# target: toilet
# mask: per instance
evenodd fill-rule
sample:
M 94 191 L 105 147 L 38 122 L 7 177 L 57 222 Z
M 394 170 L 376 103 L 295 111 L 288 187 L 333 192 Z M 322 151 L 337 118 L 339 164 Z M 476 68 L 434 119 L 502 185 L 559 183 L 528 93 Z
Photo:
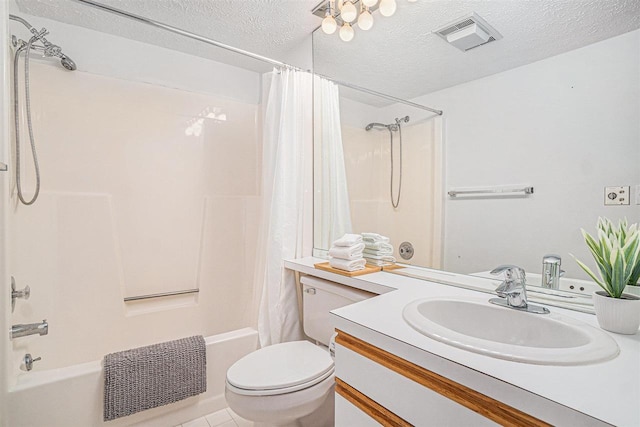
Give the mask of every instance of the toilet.
M 259 425 L 280 426 L 312 426 L 317 427 L 334 426 L 334 364 L 327 347 L 334 332 L 330 319 L 331 310 L 371 297 L 373 294 L 309 276 L 302 276 L 301 281 L 303 292 L 303 324 L 305 334 L 317 344 L 307 341 L 295 341 L 272 345 L 250 353 L 233 364 L 227 371 L 225 397 L 230 408 L 240 416 Z

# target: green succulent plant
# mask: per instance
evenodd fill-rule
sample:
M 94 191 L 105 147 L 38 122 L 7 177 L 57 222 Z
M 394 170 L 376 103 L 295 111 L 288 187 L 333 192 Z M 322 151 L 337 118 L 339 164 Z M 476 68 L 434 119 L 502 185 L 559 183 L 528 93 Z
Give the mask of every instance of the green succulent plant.
M 599 279 L 594 272 L 582 262 L 572 255 L 580 267 L 610 296 L 616 298 L 621 298 L 624 288 L 628 285 L 636 285 L 640 276 L 640 230 L 637 223 L 628 226 L 626 219 L 620 221 L 616 227 L 608 218 L 599 218 L 597 225 L 597 239 L 581 228 L 582 234 L 599 270 L 600 275 Z

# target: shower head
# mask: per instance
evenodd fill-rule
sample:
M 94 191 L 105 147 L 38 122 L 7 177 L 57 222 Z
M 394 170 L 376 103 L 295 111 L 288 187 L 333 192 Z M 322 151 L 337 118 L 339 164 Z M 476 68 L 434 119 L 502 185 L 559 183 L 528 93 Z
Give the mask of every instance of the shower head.
M 77 69 L 75 62 L 65 55 L 61 55 L 61 65 L 66 69 L 70 71 L 73 71 Z
M 9 19 L 22 23 L 32 34 L 32 36 L 29 41 L 19 40 L 16 36 L 12 36 L 12 42 L 14 47 L 18 47 L 18 51 L 24 51 L 28 46 L 32 49 L 41 52 L 44 57 L 55 57 L 60 58 L 61 64 L 64 68 L 70 71 L 73 71 L 77 69 L 75 62 L 65 55 L 62 51 L 61 47 L 48 41 L 46 37 L 49 33 L 45 28 L 39 31 L 22 18 L 14 15 L 9 15 Z
M 388 128 L 388 125 L 385 125 L 381 123 L 374 122 L 369 124 L 365 127 L 366 132 L 367 131 L 368 131 L 375 127 L 379 127 Z
M 400 128 L 399 127 L 402 122 L 406 123 L 410 120 L 409 116 L 404 116 L 406 117 L 399 118 L 395 118 L 395 123 L 393 123 L 386 125 L 381 123 L 373 122 L 368 124 L 365 128 L 366 131 L 369 131 L 375 127 L 384 128 L 390 131 L 396 131 Z

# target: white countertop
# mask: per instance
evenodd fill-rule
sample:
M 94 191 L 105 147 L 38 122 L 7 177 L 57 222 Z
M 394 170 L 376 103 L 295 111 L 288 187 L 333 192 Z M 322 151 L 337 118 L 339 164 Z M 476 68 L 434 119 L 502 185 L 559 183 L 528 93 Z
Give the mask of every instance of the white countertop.
M 419 298 L 439 296 L 489 296 L 488 294 L 434 282 L 382 272 L 358 276 L 352 278 L 315 269 L 312 264 L 325 260 L 309 257 L 285 262 L 285 267 L 297 271 L 382 295 L 332 311 L 336 325 L 341 329 L 354 325 L 384 336 L 389 344 L 388 338 L 463 366 L 479 372 L 608 423 L 620 426 L 640 426 L 640 333 L 632 336 L 608 333 L 617 343 L 620 348 L 620 354 L 612 360 L 595 364 L 578 366 L 555 366 L 527 364 L 498 359 L 467 351 L 430 339 L 410 327 L 403 319 L 402 312 L 405 305 Z M 552 312 L 580 320 L 598 328 L 597 320 L 594 315 L 548 306 Z M 441 282 L 453 281 L 471 277 L 446 272 L 428 271 Z M 509 327 L 509 325 L 496 325 L 496 327 Z M 384 349 L 393 352 L 393 347 Z M 420 364 L 419 360 L 411 361 Z

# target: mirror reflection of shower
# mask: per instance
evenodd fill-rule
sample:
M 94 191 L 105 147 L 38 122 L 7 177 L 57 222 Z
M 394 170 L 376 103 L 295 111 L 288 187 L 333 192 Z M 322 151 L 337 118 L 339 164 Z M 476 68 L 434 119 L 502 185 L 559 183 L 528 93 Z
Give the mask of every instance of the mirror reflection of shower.
M 386 129 L 389 131 L 390 139 L 390 162 L 391 166 L 390 171 L 390 197 L 393 208 L 398 208 L 400 200 L 402 185 L 402 140 L 401 123 L 408 123 L 410 119 L 409 115 L 399 118 L 395 118 L 395 123 L 385 124 L 375 122 L 368 124 L 365 128 L 366 132 L 375 128 L 378 129 Z M 399 176 L 397 193 L 397 197 L 394 196 L 394 147 L 393 149 L 394 141 L 394 132 L 398 132 L 399 142 Z
M 48 41 L 46 37 L 49 33 L 44 27 L 39 31 L 22 18 L 14 15 L 9 15 L 10 19 L 21 23 L 33 34 L 27 42 L 12 35 L 12 44 L 15 49 L 13 75 L 15 135 L 16 179 L 17 194 L 20 202 L 27 206 L 34 203 L 38 197 L 40 189 L 40 171 L 38 163 L 31 116 L 29 73 L 29 58 L 32 50 L 39 52 L 45 57 L 52 57 L 59 58 L 62 66 L 71 72 L 76 69 L 76 63 L 63 53 L 61 47 Z M 36 186 L 33 197 L 29 200 L 24 199 L 22 189 L 20 163 L 20 139 L 19 116 L 20 112 L 18 80 L 19 60 L 23 52 L 25 54 L 24 63 L 24 73 L 25 113 L 36 178 Z

